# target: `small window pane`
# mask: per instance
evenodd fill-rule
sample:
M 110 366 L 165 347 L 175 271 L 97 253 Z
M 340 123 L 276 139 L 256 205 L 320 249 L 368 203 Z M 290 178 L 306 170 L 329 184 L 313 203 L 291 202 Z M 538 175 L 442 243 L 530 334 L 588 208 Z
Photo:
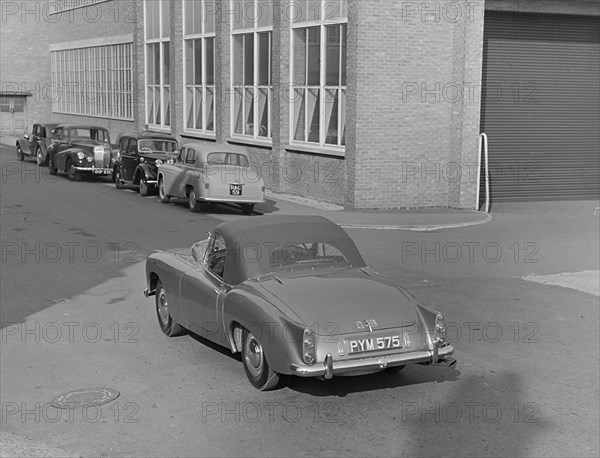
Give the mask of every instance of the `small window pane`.
M 341 85 L 346 87 L 347 83 L 347 25 L 345 24 L 341 26 L 342 30 L 342 40 L 341 61 L 342 59 L 341 66 Z
M 295 121 L 294 128 L 294 140 L 301 141 L 305 141 L 305 128 L 306 104 L 305 106 L 306 99 L 305 95 L 307 91 L 304 89 L 294 89 L 294 117 Z
M 308 76 L 307 85 L 320 85 L 320 65 L 321 61 L 320 50 L 320 28 L 318 27 L 308 28 L 308 57 L 307 61 L 308 71 Z
M 254 89 L 245 89 L 245 103 L 246 119 L 244 135 L 254 135 Z
M 195 128 L 200 130 L 203 128 L 202 123 L 203 122 L 202 109 L 203 106 L 202 89 L 198 87 L 195 91 L 195 125 L 194 123 Z
M 167 41 L 167 43 L 163 43 L 163 84 L 168 85 L 170 84 L 170 45 Z
M 202 40 L 197 38 L 194 42 L 194 84 L 198 85 L 202 85 Z
M 259 49 L 259 57 L 258 61 L 259 67 L 259 78 L 258 85 L 269 85 L 271 80 L 270 55 L 269 43 L 270 39 L 270 32 L 266 33 L 258 33 Z
M 185 58 L 186 76 L 185 80 L 187 85 L 192 85 L 194 82 L 194 40 L 185 40 Z
M 269 90 L 264 88 L 259 90 L 259 100 L 258 115 L 260 119 L 260 123 L 258 132 L 258 136 L 263 137 L 269 137 L 269 125 L 268 121 L 269 103 Z
M 234 132 L 238 134 L 243 134 L 243 89 L 236 87 L 234 97 L 235 113 Z
M 319 143 L 320 133 L 320 93 L 319 89 L 309 89 L 308 91 L 307 110 L 308 108 L 309 121 L 310 129 L 308 135 L 308 142 Z
M 232 22 L 233 30 L 239 30 L 243 28 L 244 20 L 243 22 L 244 8 L 244 0 L 232 0 L 232 8 L 233 10 L 230 17 Z
M 339 85 L 340 81 L 340 26 L 336 25 L 326 27 L 326 85 Z
M 205 8 L 204 21 L 205 33 L 213 33 L 215 30 L 215 8 L 216 6 L 214 0 L 205 0 Z
M 233 85 L 239 85 L 243 84 L 243 35 L 237 35 L 233 37 Z
M 206 113 L 206 131 L 214 131 L 214 90 L 211 88 L 207 88 L 206 95 L 206 108 L 207 106 Z
M 166 38 L 170 37 L 170 0 L 161 0 L 162 12 L 162 38 Z
M 258 26 L 262 27 L 265 26 L 269 26 L 273 24 L 273 0 L 262 0 L 257 3 L 258 12 L 257 10 Z
M 184 16 L 185 20 L 184 29 L 184 34 L 189 35 L 193 33 L 194 29 L 194 7 L 195 1 L 184 0 Z
M 244 85 L 254 85 L 254 34 L 248 34 L 244 36 Z
M 306 85 L 306 41 L 307 29 L 299 29 L 294 31 L 293 51 L 294 59 L 294 74 L 292 83 L 298 85 Z
M 186 89 L 186 98 L 185 96 L 186 107 L 185 109 L 187 122 L 186 123 L 186 128 L 190 129 L 194 128 L 194 98 L 193 89 L 189 88 L 191 89 Z
M 326 144 L 337 145 L 339 132 L 338 131 L 338 89 L 328 89 L 325 93 L 325 124 L 327 127 L 327 131 L 325 141 Z
M 256 0 L 245 0 L 243 7 L 242 13 L 243 19 L 243 26 L 246 30 L 246 28 L 255 28 L 258 22 L 258 19 L 256 11 Z
M 206 46 L 206 84 L 214 84 L 215 80 L 214 73 L 214 38 L 209 38 L 205 40 Z

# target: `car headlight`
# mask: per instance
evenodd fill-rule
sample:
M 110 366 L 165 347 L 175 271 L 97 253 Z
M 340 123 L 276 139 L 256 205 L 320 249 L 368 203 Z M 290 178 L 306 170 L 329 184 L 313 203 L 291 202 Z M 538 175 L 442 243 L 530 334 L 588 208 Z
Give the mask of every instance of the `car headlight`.
M 444 317 L 441 313 L 437 313 L 435 321 L 434 340 L 434 344 L 438 346 L 443 345 L 446 341 L 446 325 Z
M 164 162 L 162 160 L 158 159 L 155 161 L 155 165 L 157 166 L 159 166 L 163 165 Z
M 314 332 L 309 328 L 305 328 L 303 336 L 303 359 L 306 364 L 311 365 L 316 361 L 316 337 Z
M 77 155 L 78 159 L 81 161 L 85 159 L 86 158 L 86 154 L 83 152 L 78 152 Z

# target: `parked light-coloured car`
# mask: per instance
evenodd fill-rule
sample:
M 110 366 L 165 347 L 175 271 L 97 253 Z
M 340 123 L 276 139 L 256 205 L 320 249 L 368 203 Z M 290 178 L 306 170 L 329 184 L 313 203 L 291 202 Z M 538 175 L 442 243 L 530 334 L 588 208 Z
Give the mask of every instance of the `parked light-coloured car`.
M 195 142 L 184 145 L 174 163 L 161 165 L 158 172 L 158 185 L 161 202 L 168 203 L 171 198 L 184 198 L 188 200 L 190 210 L 196 212 L 201 210 L 203 203 L 232 203 L 240 206 L 244 214 L 251 214 L 255 204 L 264 202 L 264 183 L 261 177 L 251 168 L 248 154 L 243 148 L 230 145 Z

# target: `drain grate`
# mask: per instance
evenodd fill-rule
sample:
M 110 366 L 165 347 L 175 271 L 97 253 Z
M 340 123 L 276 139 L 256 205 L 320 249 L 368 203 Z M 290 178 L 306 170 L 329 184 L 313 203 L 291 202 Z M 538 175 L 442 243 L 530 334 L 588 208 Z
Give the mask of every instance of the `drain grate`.
M 119 397 L 120 393 L 116 390 L 111 388 L 86 388 L 72 391 L 62 394 L 50 401 L 50 405 L 60 409 L 69 409 L 83 407 L 90 405 L 101 405 L 110 402 Z

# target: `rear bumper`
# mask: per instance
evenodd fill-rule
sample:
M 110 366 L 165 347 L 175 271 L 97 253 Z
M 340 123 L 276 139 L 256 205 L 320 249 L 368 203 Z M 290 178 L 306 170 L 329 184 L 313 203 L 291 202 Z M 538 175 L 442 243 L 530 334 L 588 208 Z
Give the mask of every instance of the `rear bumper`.
M 453 346 L 449 345 L 436 350 L 426 351 L 419 351 L 407 353 L 380 356 L 358 359 L 338 361 L 334 361 L 332 355 L 328 354 L 322 364 L 316 364 L 312 366 L 300 365 L 291 365 L 290 369 L 293 375 L 304 377 L 317 377 L 322 376 L 327 379 L 331 379 L 335 375 L 343 375 L 346 373 L 354 373 L 358 371 L 380 370 L 391 367 L 415 363 L 452 366 L 456 363 L 455 359 L 451 357 L 454 351 Z
M 266 202 L 264 199 L 248 199 L 246 200 L 242 199 L 238 199 L 220 198 L 202 197 L 198 197 L 197 200 L 203 202 L 225 203 L 238 204 L 258 204 Z

